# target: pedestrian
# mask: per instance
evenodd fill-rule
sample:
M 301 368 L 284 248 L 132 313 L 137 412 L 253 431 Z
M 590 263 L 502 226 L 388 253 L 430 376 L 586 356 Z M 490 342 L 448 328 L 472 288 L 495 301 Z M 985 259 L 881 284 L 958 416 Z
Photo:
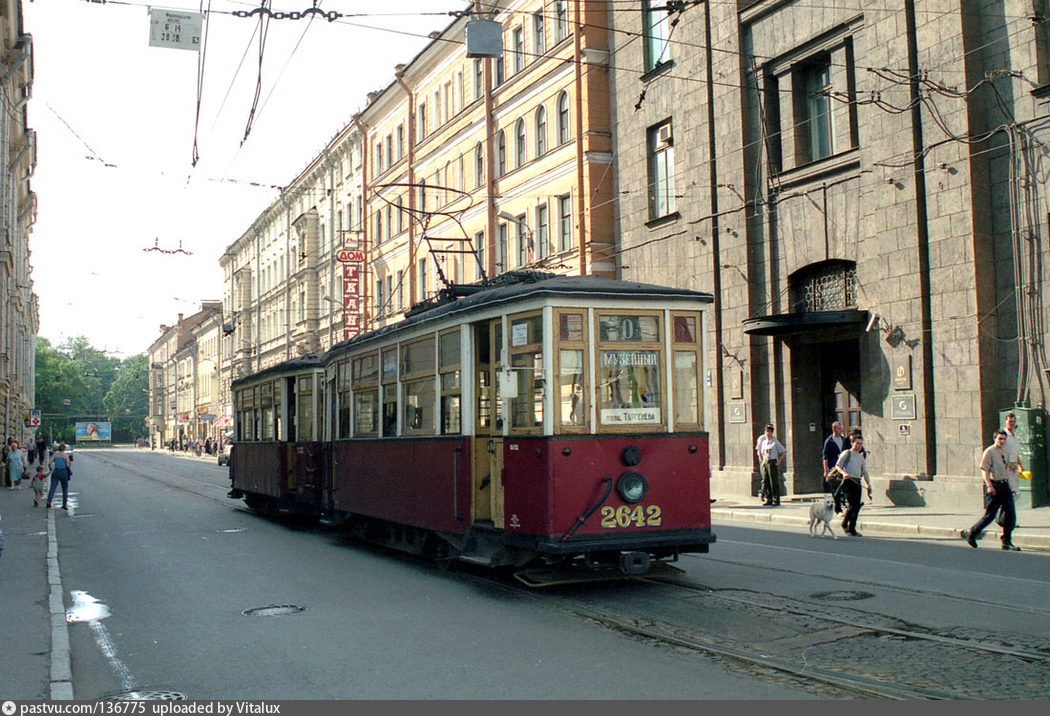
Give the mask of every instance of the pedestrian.
M 1008 463 L 1004 448 L 1008 435 L 1005 429 L 1000 429 L 995 432 L 993 444 L 986 448 L 982 456 L 980 465 L 985 491 L 984 495 L 985 513 L 970 529 L 962 531 L 961 536 L 972 548 L 977 548 L 977 539 L 982 531 L 995 519 L 996 513 L 1002 510 L 1003 514 L 1002 522 L 1001 549 L 1008 551 L 1021 551 L 1012 544 L 1012 534 L 1016 521 L 1016 513 L 1013 493 L 1008 482 Z
M 864 443 L 863 438 L 857 433 L 851 440 L 850 449 L 841 453 L 834 466 L 843 474 L 843 483 L 842 488 L 845 493 L 847 504 L 847 508 L 842 523 L 843 530 L 851 536 L 860 537 L 861 535 L 856 529 L 857 520 L 862 503 L 861 498 L 861 479 L 866 483 L 868 499 L 872 500 L 872 493 L 870 479 L 866 466 Z
M 4 486 L 11 487 L 10 479 L 8 473 L 8 458 L 10 451 L 11 444 L 14 439 L 8 436 L 2 450 L 0 450 L 0 457 L 2 457 L 2 477 Z
M 38 463 L 36 467 L 36 471 L 33 475 L 31 483 L 31 487 L 34 492 L 34 496 L 33 507 L 38 506 L 40 501 L 44 499 L 44 494 L 47 487 L 47 482 L 49 475 L 47 468 L 43 463 Z
M 2 528 L 0 528 L 0 556 L 2 556 L 4 544 L 3 533 Z M 0 516 L 0 521 L 2 521 L 2 516 Z
M 786 448 L 774 436 L 775 430 L 773 424 L 767 424 L 763 435 L 759 436 L 756 445 L 756 452 L 758 456 L 762 478 L 761 496 L 764 506 L 780 506 L 780 472 L 786 456 Z
M 1016 435 L 1017 417 L 1011 410 L 1005 417 L 1004 425 L 1007 435 L 1003 450 L 1007 464 L 1007 479 L 1015 502 L 1020 495 L 1019 486 L 1019 475 L 1023 468 L 1020 458 L 1020 444 Z
M 25 454 L 22 450 L 20 445 L 16 440 L 12 440 L 8 454 L 8 467 L 7 472 L 10 483 L 9 489 L 21 489 L 21 482 L 25 474 L 28 470 L 28 465 Z
M 839 455 L 850 448 L 850 439 L 844 435 L 844 429 L 841 421 L 834 421 L 831 426 L 832 433 L 825 440 L 822 452 L 823 488 L 825 493 L 833 493 L 836 513 L 842 513 L 842 491 L 838 489 L 841 485 L 841 480 L 836 473 L 829 476 L 829 472 L 835 467 Z
M 51 456 L 49 464 L 51 471 L 51 483 L 47 498 L 46 507 L 50 510 L 57 486 L 61 483 L 63 498 L 62 509 L 68 510 L 68 483 L 72 473 L 71 467 L 72 457 L 66 453 L 66 443 L 59 443 L 57 451 Z
M 38 435 L 35 441 L 36 446 L 37 460 L 39 464 L 44 465 L 47 461 L 47 445 L 42 435 Z

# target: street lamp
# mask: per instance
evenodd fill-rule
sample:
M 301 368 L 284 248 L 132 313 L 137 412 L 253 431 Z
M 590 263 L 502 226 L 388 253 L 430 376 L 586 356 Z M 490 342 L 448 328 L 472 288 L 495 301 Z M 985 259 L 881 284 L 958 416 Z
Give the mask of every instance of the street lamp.
M 515 225 L 518 232 L 519 251 L 518 266 L 523 266 L 532 263 L 535 256 L 533 244 L 533 232 L 529 226 L 526 219 L 526 214 L 515 216 L 504 210 L 498 212 L 497 216 Z M 506 255 L 503 261 L 507 261 Z

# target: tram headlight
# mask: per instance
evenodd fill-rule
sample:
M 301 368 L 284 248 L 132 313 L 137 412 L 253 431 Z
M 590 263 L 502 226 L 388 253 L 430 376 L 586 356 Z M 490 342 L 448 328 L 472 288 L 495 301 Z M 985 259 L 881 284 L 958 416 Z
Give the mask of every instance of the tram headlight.
M 616 489 L 619 496 L 627 503 L 637 503 L 643 499 L 647 493 L 648 489 L 648 484 L 644 477 L 640 474 L 636 472 L 625 472 L 618 479 L 616 485 Z

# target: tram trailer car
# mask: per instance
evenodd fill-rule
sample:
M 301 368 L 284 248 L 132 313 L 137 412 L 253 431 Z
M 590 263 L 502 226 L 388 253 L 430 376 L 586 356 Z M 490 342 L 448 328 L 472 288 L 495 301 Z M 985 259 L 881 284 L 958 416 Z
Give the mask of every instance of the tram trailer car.
M 403 321 L 341 343 L 323 356 L 324 387 L 313 362 L 288 363 L 271 370 L 288 388 L 280 402 L 304 405 L 323 395 L 326 419 L 313 421 L 313 435 L 324 423 L 325 468 L 319 506 L 327 520 L 344 524 L 364 538 L 414 552 L 495 567 L 515 567 L 521 581 L 538 585 L 579 578 L 644 574 L 686 552 L 707 552 L 711 542 L 708 438 L 703 429 L 703 316 L 711 299 L 708 294 L 594 277 L 516 275 L 501 276 L 502 283 L 423 310 L 415 310 Z M 284 508 L 304 502 L 290 500 L 289 468 L 274 460 L 253 469 L 277 468 Z M 234 468 L 234 487 L 249 498 L 248 477 Z M 245 388 L 258 382 L 251 378 L 235 383 Z M 312 389 L 309 401 L 295 390 Z M 237 426 L 254 424 L 248 415 Z

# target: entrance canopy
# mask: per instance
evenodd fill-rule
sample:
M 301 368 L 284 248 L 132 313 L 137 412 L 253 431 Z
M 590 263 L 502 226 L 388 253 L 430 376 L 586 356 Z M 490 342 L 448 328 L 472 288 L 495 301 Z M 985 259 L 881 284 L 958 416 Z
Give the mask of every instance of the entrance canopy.
M 863 326 L 869 317 L 868 311 L 859 310 L 843 310 L 841 311 L 827 311 L 779 314 L 750 318 L 743 321 L 744 332 L 751 335 L 758 335 L 782 337 L 808 333 L 822 329 L 835 328 L 853 328 Z

